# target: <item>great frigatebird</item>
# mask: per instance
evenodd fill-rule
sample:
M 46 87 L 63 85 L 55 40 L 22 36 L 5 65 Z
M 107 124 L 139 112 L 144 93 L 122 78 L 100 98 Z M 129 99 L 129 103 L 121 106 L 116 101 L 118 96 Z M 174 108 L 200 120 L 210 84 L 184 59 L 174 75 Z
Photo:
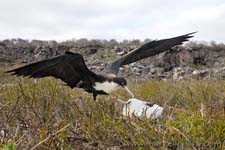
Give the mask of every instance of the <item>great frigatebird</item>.
M 25 76 L 36 78 L 40 78 L 50 76 L 61 79 L 71 88 L 83 88 L 86 92 L 93 93 L 94 101 L 99 93 L 100 94 L 108 95 L 110 93 L 121 87 L 125 88 L 130 95 L 134 97 L 132 93 L 127 87 L 127 81 L 122 77 L 118 77 L 117 75 L 120 67 L 137 61 L 160 53 L 169 50 L 173 47 L 181 44 L 191 38 L 195 32 L 167 39 L 150 41 L 133 50 L 129 53 L 110 63 L 109 63 L 101 74 L 97 74 L 88 69 L 81 54 L 69 52 L 67 51 L 63 54 L 52 58 L 36 62 L 11 70 L 6 73 L 13 73 L 10 75 Z

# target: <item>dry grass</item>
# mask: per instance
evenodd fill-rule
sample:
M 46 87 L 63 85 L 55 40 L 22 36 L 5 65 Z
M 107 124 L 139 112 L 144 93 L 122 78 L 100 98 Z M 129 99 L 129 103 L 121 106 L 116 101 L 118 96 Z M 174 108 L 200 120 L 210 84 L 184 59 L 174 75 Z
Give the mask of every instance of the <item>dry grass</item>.
M 97 102 L 92 100 L 92 96 L 81 90 L 73 89 L 60 85 L 62 82 L 51 78 L 47 78 L 35 81 L 34 79 L 10 77 L 2 73 L 4 68 L 0 72 L 0 149 L 30 149 L 34 147 L 41 150 L 52 149 L 68 150 L 75 149 L 168 149 L 225 149 L 224 143 L 225 139 L 225 81 L 190 80 L 173 82 L 171 81 L 141 81 L 136 84 L 132 83 L 129 85 L 137 98 L 155 102 L 164 107 L 163 117 L 159 120 L 149 120 L 145 118 L 126 118 L 122 117 L 119 110 L 115 105 L 115 96 L 124 100 L 130 98 L 123 89 L 110 96 L 99 96 Z M 201 147 L 195 144 L 203 143 L 215 143 L 210 147 Z M 193 144 L 187 147 L 182 147 L 182 143 Z M 152 146 L 151 144 L 158 144 L 158 146 Z

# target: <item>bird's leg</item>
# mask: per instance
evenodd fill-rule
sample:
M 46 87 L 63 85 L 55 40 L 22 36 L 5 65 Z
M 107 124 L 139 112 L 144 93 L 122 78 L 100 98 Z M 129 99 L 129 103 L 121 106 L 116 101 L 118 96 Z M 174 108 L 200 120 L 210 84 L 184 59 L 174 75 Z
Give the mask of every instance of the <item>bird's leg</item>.
M 93 93 L 93 97 L 96 102 L 96 98 L 98 94 L 94 89 Z

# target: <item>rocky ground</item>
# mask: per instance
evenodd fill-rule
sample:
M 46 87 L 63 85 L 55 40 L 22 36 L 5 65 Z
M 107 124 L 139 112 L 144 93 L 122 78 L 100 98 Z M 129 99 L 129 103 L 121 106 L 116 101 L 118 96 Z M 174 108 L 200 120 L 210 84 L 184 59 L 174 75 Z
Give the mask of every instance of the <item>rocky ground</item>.
M 160 54 L 129 65 L 121 68 L 121 75 L 138 79 L 148 78 L 149 79 L 168 79 L 179 80 L 179 79 L 192 77 L 208 79 L 220 78 L 225 79 L 225 44 L 216 44 L 212 42 L 211 44 L 200 44 L 193 42 L 189 42 L 184 46 L 176 47 L 172 50 Z M 55 41 L 42 41 L 36 40 L 30 41 L 19 39 L 14 39 L 12 40 L 8 40 L 0 41 L 0 66 L 6 66 L 21 65 L 40 60 L 61 54 L 67 51 L 78 52 L 84 55 L 85 60 L 89 68 L 94 71 L 101 71 L 106 64 L 119 57 L 124 55 L 144 42 L 138 40 L 118 42 L 114 40 L 109 41 L 91 40 L 83 39 L 58 43 Z

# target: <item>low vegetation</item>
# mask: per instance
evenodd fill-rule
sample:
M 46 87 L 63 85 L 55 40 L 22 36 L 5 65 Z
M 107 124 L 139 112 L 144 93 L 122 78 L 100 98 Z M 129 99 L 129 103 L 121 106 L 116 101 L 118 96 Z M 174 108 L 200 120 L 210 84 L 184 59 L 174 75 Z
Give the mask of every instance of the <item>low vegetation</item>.
M 136 117 L 128 118 L 121 116 L 121 109 L 115 102 L 117 98 L 124 100 L 130 99 L 128 94 L 122 89 L 109 96 L 99 96 L 97 101 L 93 101 L 92 96 L 79 89 L 71 89 L 63 85 L 61 81 L 50 78 L 36 80 L 25 78 L 16 78 L 3 74 L 4 68 L 0 72 L 0 149 L 8 150 L 21 149 L 38 149 L 42 150 L 51 149 L 69 150 L 76 149 L 140 149 L 205 149 L 225 149 L 225 80 L 199 80 L 195 79 L 175 81 L 158 81 L 154 80 L 134 81 L 129 85 L 137 98 L 156 103 L 164 107 L 163 117 L 158 120 L 151 120 Z

